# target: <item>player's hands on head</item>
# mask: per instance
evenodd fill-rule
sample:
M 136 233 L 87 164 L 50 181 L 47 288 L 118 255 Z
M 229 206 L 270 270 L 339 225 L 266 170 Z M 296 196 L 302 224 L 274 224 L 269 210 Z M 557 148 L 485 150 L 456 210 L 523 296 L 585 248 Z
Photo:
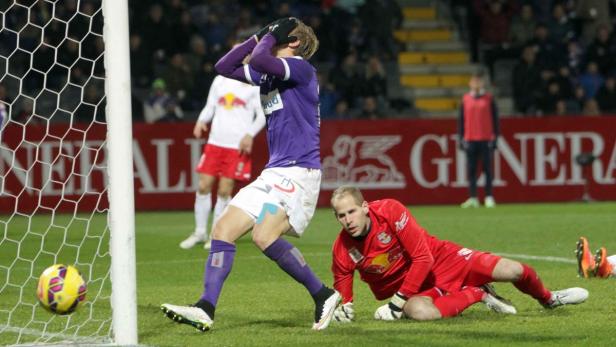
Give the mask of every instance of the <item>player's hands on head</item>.
M 277 20 L 272 22 L 266 25 L 257 31 L 254 35 L 257 37 L 258 41 L 259 41 L 271 30 L 272 26 L 283 20 L 284 19 L 279 19 Z
M 382 320 L 389 321 L 401 319 L 403 316 L 403 308 L 406 301 L 408 299 L 399 293 L 396 293 L 391 299 L 389 303 L 384 305 L 380 307 L 375 311 L 374 318 L 377 320 Z
M 298 23 L 297 19 L 293 17 L 287 17 L 289 18 L 284 18 L 278 21 L 272 25 L 270 33 L 276 40 L 277 45 L 290 43 L 296 41 L 297 37 L 288 35 L 297 27 Z
M 334 317 L 335 321 L 341 322 L 344 323 L 348 323 L 352 322 L 355 316 L 352 302 L 348 302 L 340 305 L 335 309 L 334 313 Z
M 208 127 L 206 123 L 200 122 L 198 120 L 198 123 L 197 121 L 193 130 L 193 134 L 195 138 L 201 138 L 202 134 L 208 130 Z

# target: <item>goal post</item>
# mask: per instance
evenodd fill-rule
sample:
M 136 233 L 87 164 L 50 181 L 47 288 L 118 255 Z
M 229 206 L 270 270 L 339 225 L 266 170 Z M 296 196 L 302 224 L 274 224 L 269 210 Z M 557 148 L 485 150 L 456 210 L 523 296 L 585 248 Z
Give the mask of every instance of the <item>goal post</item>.
M 131 85 L 130 76 L 128 4 L 126 0 L 102 0 L 104 23 L 103 36 L 105 44 L 105 68 L 106 72 L 105 91 L 107 98 L 106 118 L 107 122 L 107 142 L 109 186 L 109 213 L 108 222 L 110 229 L 111 275 L 112 289 L 111 303 L 113 312 L 112 323 L 115 343 L 119 345 L 137 345 L 136 273 L 135 244 L 134 187 L 132 145 Z
M 138 346 L 133 153 L 129 43 L 128 0 L 0 0 L 0 116 L 0 191 L 0 345 L 25 345 Z M 80 271 L 87 284 L 86 301 L 71 315 L 58 315 L 46 311 L 37 301 L 37 282 L 43 270 L 57 263 L 73 265 Z

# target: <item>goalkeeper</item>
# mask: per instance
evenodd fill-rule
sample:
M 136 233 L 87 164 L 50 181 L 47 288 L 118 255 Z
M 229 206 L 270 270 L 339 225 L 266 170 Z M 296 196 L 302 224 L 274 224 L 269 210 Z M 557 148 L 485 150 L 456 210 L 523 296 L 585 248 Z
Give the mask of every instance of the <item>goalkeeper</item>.
M 373 317 L 378 320 L 395 320 L 405 317 L 417 320 L 431 320 L 456 316 L 473 304 L 482 301 L 492 310 L 500 313 L 515 314 L 517 309 L 496 294 L 489 282 L 511 282 L 519 290 L 531 296 L 546 308 L 552 308 L 563 305 L 583 303 L 589 295 L 584 288 L 571 288 L 558 291 L 550 291 L 544 286 L 534 270 L 530 266 L 485 252 L 464 248 L 452 242 L 440 240 L 426 232 L 416 221 L 405 206 L 393 199 L 379 200 L 367 203 L 358 188 L 350 187 L 339 187 L 333 194 L 331 202 L 336 217 L 343 228 L 333 245 L 333 262 L 334 288 L 342 294 L 343 302 L 334 313 L 335 321 L 350 322 L 354 319 L 353 300 L 353 274 L 358 271 L 362 280 L 367 283 L 377 300 L 391 299 L 388 303 L 378 308 Z

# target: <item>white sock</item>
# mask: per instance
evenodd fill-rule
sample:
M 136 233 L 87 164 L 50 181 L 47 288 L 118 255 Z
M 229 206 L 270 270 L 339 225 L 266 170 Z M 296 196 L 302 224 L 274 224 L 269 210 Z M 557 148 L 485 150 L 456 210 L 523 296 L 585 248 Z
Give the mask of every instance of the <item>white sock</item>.
M 217 222 L 221 215 L 231 199 L 232 198 L 228 197 L 223 198 L 219 196 L 217 199 L 214 209 L 214 217 L 213 226 Z
M 211 193 L 206 194 L 202 195 L 203 194 L 196 193 L 194 209 L 195 215 L 195 233 L 205 239 L 207 235 L 207 226 L 212 205 L 211 200 Z

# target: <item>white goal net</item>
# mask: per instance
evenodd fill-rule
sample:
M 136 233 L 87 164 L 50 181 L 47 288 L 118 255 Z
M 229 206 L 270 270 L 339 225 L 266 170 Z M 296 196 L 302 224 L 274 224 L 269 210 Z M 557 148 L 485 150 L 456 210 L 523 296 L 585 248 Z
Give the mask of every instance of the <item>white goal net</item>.
M 136 344 L 136 332 L 118 335 L 118 324 L 134 329 L 134 242 L 125 242 L 134 235 L 134 213 L 132 207 L 132 190 L 121 186 L 127 181 L 132 183 L 132 177 L 109 176 L 109 168 L 125 165 L 127 158 L 115 159 L 118 146 L 130 146 L 122 153 L 127 156 L 132 176 L 130 140 L 130 114 L 123 113 L 122 117 L 128 116 L 128 131 L 123 134 L 112 131 L 120 125 L 109 116 L 113 98 L 106 90 L 111 90 L 109 60 L 110 48 L 127 46 L 127 22 L 116 25 L 108 23 L 110 2 L 126 12 L 126 0 L 114 0 L 104 4 L 102 0 L 0 0 L 0 198 L 0 345 L 49 344 L 72 342 L 88 345 L 101 344 Z M 62 316 L 48 313 L 37 303 L 36 288 L 39 276 L 46 267 L 58 263 L 73 265 L 79 269 L 87 283 L 87 301 L 74 314 Z M 116 182 L 124 192 L 125 206 L 115 207 L 109 198 L 117 195 L 107 182 Z M 114 252 L 125 253 L 121 260 L 129 272 L 111 270 Z M 128 293 L 118 300 L 116 278 L 121 278 Z M 129 311 L 120 314 L 129 318 L 124 322 L 117 322 L 115 308 L 129 307 Z M 129 105 L 115 107 L 116 115 L 129 109 Z M 115 32 L 115 41 L 111 46 L 107 31 Z M 118 237 L 116 229 L 120 223 L 126 223 Z M 129 59 L 120 49 L 120 61 Z M 114 209 L 123 208 L 124 212 L 114 214 Z M 129 218 L 117 219 L 130 212 Z M 126 89 L 115 92 L 126 94 Z

